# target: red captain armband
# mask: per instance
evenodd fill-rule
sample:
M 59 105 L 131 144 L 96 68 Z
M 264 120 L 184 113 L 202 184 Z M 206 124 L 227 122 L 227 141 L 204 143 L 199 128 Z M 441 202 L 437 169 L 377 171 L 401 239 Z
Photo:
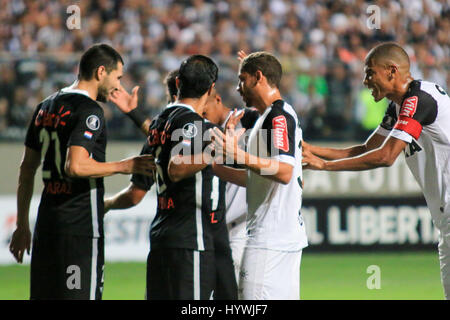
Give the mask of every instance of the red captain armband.
M 400 116 L 393 129 L 397 129 L 405 132 L 409 134 L 417 140 L 419 137 L 422 131 L 422 125 L 416 120 L 408 117 Z

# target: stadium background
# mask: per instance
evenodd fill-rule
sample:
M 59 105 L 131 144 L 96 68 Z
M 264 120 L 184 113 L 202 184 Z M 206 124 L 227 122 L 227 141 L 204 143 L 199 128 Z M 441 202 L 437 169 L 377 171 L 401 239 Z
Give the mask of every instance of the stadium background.
M 162 81 L 168 71 L 175 69 L 185 56 L 195 53 L 210 55 L 219 64 L 220 70 L 217 86 L 227 106 L 233 107 L 242 105 L 236 90 L 238 61 L 235 54 L 240 48 L 246 51 L 267 50 L 280 57 L 284 72 L 281 91 L 285 99 L 295 107 L 300 119 L 305 140 L 315 143 L 344 146 L 363 141 L 382 119 L 387 102 L 374 103 L 369 91 L 362 86 L 363 60 L 368 50 L 380 41 L 396 41 L 404 47 L 411 57 L 413 77 L 439 83 L 447 92 L 450 86 L 450 3 L 446 0 L 378 1 L 245 0 L 241 1 L 200 0 L 184 1 L 153 0 L 44 1 L 0 0 L 0 154 L 0 266 L 0 299 L 28 299 L 28 266 L 15 266 L 7 248 L 15 223 L 15 192 L 26 127 L 36 104 L 55 90 L 73 82 L 80 54 L 93 43 L 104 42 L 111 44 L 123 54 L 125 62 L 124 86 L 129 89 L 140 84 L 140 107 L 151 117 L 164 106 L 165 90 Z M 436 244 L 437 234 L 417 185 L 400 156 L 393 167 L 358 173 L 305 172 L 304 214 L 310 243 L 304 251 L 302 265 L 302 299 L 442 299 Z M 148 246 L 148 230 L 155 206 L 154 195 L 151 191 L 142 204 L 127 211 L 110 212 L 105 221 L 106 235 L 105 299 L 142 299 L 144 290 L 145 262 Z M 108 160 L 115 160 L 138 153 L 144 138 L 124 116 L 110 104 L 102 104 L 108 123 Z M 117 192 L 128 184 L 128 176 L 105 178 L 107 194 Z M 367 267 L 380 266 L 381 289 L 369 289 Z M 66 9 L 72 5 L 80 7 L 80 29 L 69 29 L 67 23 L 72 16 Z M 379 8 L 379 30 L 367 27 L 373 13 L 366 10 L 370 4 Z M 31 210 L 31 222 L 35 216 L 42 184 L 38 175 Z

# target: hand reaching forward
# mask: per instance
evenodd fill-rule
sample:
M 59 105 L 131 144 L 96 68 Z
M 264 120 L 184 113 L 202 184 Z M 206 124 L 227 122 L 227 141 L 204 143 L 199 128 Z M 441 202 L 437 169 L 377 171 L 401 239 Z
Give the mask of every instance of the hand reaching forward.
M 234 129 L 227 130 L 225 134 L 218 128 L 212 128 L 210 132 L 214 147 L 215 155 L 218 163 L 232 164 L 236 161 L 243 164 L 245 159 L 245 151 L 244 151 L 238 147 L 238 142 L 240 138 L 245 131 L 244 127 L 235 131 Z M 221 158 L 225 162 L 219 162 Z
M 120 173 L 129 174 L 140 174 L 149 176 L 153 176 L 153 170 L 156 168 L 153 155 L 141 155 L 122 160 L 123 169 Z
M 227 121 L 225 125 L 225 130 L 234 130 L 237 125 L 241 119 L 244 115 L 245 111 L 241 109 L 241 110 L 234 109 L 233 113 L 232 114 Z
M 303 158 L 302 160 L 302 164 L 304 169 L 319 170 L 323 170 L 325 166 L 325 161 L 322 159 L 318 157 L 313 154 L 306 148 L 307 149 L 303 149 L 302 154 Z
M 139 86 L 135 86 L 132 90 L 131 96 L 121 85 L 119 88 L 111 93 L 109 99 L 124 113 L 128 113 L 136 108 L 138 104 L 138 94 Z

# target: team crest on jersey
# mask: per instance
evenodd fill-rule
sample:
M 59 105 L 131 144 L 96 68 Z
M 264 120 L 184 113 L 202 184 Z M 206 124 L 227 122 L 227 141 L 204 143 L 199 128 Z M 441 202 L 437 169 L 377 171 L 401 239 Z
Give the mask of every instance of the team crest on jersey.
M 289 151 L 288 135 L 287 130 L 287 122 L 285 117 L 281 115 L 281 116 L 274 117 L 272 121 L 273 133 L 273 139 L 274 147 L 280 150 L 287 152 Z
M 400 116 L 410 117 L 412 118 L 415 113 L 417 108 L 418 98 L 417 96 L 413 96 L 404 100 L 403 104 L 401 109 Z
M 197 127 L 192 123 L 188 123 L 184 125 L 182 129 L 183 131 L 183 135 L 188 138 L 190 139 L 195 137 L 197 135 L 198 131 Z
M 86 120 L 86 124 L 88 128 L 94 131 L 99 129 L 100 125 L 100 121 L 98 117 L 95 115 L 90 115 Z

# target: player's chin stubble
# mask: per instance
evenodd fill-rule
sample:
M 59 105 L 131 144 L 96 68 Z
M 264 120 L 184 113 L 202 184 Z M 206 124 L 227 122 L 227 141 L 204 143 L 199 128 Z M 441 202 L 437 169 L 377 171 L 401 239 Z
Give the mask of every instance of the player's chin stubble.
M 107 88 L 103 87 L 99 87 L 98 90 L 97 99 L 95 100 L 102 102 L 107 102 L 108 92 Z

